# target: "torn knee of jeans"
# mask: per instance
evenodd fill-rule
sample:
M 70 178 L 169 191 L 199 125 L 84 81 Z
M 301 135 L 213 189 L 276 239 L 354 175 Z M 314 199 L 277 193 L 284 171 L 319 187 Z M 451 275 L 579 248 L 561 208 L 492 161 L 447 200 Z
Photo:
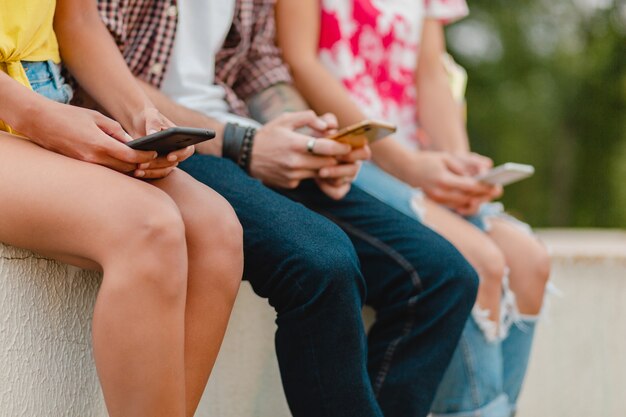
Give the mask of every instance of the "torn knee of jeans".
M 481 308 L 477 303 L 472 310 L 472 317 L 474 321 L 483 334 L 486 340 L 490 343 L 495 343 L 501 340 L 499 333 L 499 327 L 498 323 L 490 318 L 490 310 Z
M 526 324 L 535 323 L 544 318 L 545 317 L 549 317 L 549 310 L 550 310 L 552 295 L 561 298 L 565 296 L 563 294 L 550 280 L 546 286 L 541 309 L 538 314 L 522 314 L 515 304 L 513 309 L 509 311 L 507 319 L 506 320 L 510 330 L 510 326 L 514 325 L 524 332 Z M 515 296 L 513 292 L 509 289 L 514 299 Z
M 502 292 L 500 306 L 500 315 L 498 321 L 489 319 L 490 311 L 482 308 L 477 304 L 472 311 L 472 315 L 476 323 L 483 333 L 487 341 L 495 343 L 506 338 L 512 324 L 519 320 L 520 314 L 517 305 L 515 295 L 510 288 L 509 283 L 509 276 L 510 270 L 506 267 L 502 281 Z

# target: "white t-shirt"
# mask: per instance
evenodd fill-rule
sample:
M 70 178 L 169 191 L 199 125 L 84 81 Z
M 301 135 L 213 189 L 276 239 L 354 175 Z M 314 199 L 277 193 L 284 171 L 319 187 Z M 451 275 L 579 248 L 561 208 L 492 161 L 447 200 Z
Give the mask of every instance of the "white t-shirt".
M 221 121 L 248 122 L 229 113 L 229 107 L 225 99 L 225 92 L 223 88 L 215 84 L 215 56 L 222 46 L 231 26 L 234 14 L 235 0 L 178 0 L 178 23 L 177 32 L 169 64 L 167 68 L 161 90 L 179 104 L 205 114 Z

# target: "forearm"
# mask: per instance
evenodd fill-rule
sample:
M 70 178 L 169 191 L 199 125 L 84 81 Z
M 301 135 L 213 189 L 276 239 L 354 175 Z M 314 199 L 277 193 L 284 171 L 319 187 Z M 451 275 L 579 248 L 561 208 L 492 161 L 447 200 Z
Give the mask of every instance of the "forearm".
M 172 100 L 156 88 L 142 80 L 137 79 L 144 92 L 154 104 L 160 112 L 177 125 L 187 127 L 208 128 L 216 131 L 216 137 L 212 140 L 204 142 L 195 146 L 199 153 L 221 156 L 222 149 L 224 125 L 220 122 L 205 115 L 188 108 L 180 105 Z
M 0 107 L 0 119 L 14 129 L 20 132 L 25 133 L 28 124 L 35 118 L 36 118 L 40 108 L 46 103 L 46 99 L 35 92 L 27 88 L 16 81 L 0 70 L 0 90 L 1 94 Z
M 309 104 L 313 110 L 319 114 L 328 113 L 334 114 L 337 118 L 339 123 L 339 127 L 345 127 L 362 121 L 367 118 L 351 98 L 340 81 L 338 81 L 316 58 L 304 59 L 300 59 L 296 56 L 290 63 L 293 73 L 295 85 Z
M 392 137 L 388 137 L 371 145 L 372 153 L 372 161 L 382 169 L 392 175 L 404 182 L 415 187 L 418 186 L 419 178 L 415 178 L 415 165 L 419 163 L 419 153 L 406 148 Z
M 247 103 L 250 114 L 252 118 L 262 124 L 266 123 L 286 112 L 296 112 L 310 110 L 309 106 L 292 84 L 280 83 L 272 86 L 250 98 Z
M 115 119 L 127 129 L 131 129 L 133 117 L 147 107 L 151 106 L 149 99 L 135 82 L 133 77 L 114 42 L 97 13 L 95 3 L 84 0 L 58 0 L 55 18 L 55 31 L 57 35 L 64 63 L 86 92 Z
M 419 110 L 418 108 L 420 126 L 426 131 L 431 140 L 431 149 L 456 153 L 464 153 L 469 151 L 469 142 L 459 103 L 454 100 L 451 92 L 448 78 L 442 63 L 439 68 L 431 70 L 425 73 L 418 73 L 417 80 Z

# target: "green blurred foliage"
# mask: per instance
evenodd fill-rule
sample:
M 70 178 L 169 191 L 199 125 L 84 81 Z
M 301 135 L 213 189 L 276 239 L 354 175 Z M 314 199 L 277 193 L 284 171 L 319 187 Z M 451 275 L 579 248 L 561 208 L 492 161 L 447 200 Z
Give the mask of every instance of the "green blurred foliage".
M 510 211 L 535 226 L 626 227 L 626 0 L 541 0 L 522 1 L 500 0 L 471 0 L 471 16 L 448 29 L 448 47 L 457 61 L 469 71 L 469 85 L 467 95 L 469 114 L 468 126 L 474 150 L 492 157 L 497 164 L 510 161 L 533 164 L 538 170 L 534 178 L 506 188 L 504 201 Z

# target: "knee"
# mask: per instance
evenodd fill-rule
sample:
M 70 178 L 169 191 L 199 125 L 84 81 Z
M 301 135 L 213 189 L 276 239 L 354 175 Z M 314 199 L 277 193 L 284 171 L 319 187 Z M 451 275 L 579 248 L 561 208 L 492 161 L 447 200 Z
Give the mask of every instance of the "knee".
M 306 245 L 302 244 L 298 245 L 288 263 L 299 296 L 289 298 L 299 306 L 305 306 L 320 302 L 330 302 L 344 305 L 344 307 L 353 306 L 359 311 L 366 295 L 366 287 L 360 269 L 358 258 L 351 242 L 339 228 L 331 235 L 325 234 L 323 239 L 313 238 Z
M 243 269 L 243 230 L 238 218 L 230 205 L 225 200 L 221 199 L 212 203 L 211 208 L 213 214 L 207 214 L 205 210 L 192 214 L 190 219 L 186 222 L 189 247 L 188 247 L 190 263 L 195 263 L 194 267 L 198 266 L 207 272 L 200 275 L 211 278 L 202 280 L 211 291 L 219 291 L 229 298 L 234 299 L 238 291 L 241 281 Z
M 123 239 L 118 241 L 115 251 L 105 264 L 105 276 L 108 269 L 115 268 L 121 278 L 115 285 L 119 287 L 133 287 L 132 291 L 152 291 L 157 296 L 176 301 L 184 300 L 187 282 L 187 259 L 185 229 L 181 214 L 173 202 L 160 200 L 159 204 L 148 205 L 150 210 L 140 210 L 140 215 L 130 213 L 124 220 L 124 228 L 127 232 Z
M 476 263 L 475 268 L 481 282 L 482 283 L 496 287 L 501 287 L 506 273 L 507 267 L 505 258 L 503 254 L 495 245 L 490 244 L 483 247 L 480 257 Z
M 551 259 L 546 248 L 538 244 L 529 260 L 529 267 L 534 278 L 535 284 L 541 287 L 545 287 L 550 277 L 551 271 Z
M 448 296 L 460 306 L 464 306 L 468 313 L 475 303 L 480 280 L 477 272 L 473 266 L 459 253 L 457 257 L 449 258 L 449 262 L 446 265 L 446 270 L 444 282 L 448 290 Z

